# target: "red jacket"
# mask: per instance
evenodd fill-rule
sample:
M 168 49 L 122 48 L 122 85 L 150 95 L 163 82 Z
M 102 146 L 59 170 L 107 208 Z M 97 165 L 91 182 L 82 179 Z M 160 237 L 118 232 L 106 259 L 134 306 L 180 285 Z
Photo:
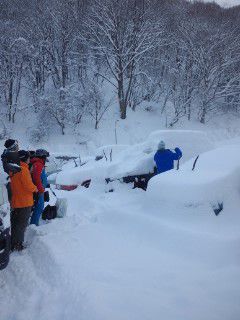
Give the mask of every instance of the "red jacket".
M 33 183 L 36 185 L 39 192 L 40 193 L 44 193 L 45 189 L 42 183 L 41 175 L 44 168 L 45 164 L 44 160 L 39 158 L 34 158 L 32 159 L 31 160 L 32 166 L 31 170 L 32 174 Z

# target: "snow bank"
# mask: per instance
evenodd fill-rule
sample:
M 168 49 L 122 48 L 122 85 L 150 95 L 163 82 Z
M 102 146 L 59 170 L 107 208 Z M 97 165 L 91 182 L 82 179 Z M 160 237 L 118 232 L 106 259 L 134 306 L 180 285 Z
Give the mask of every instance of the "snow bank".
M 175 147 L 179 147 L 183 152 L 183 156 L 180 162 L 184 162 L 199 154 L 210 150 L 214 148 L 214 144 L 213 143 L 205 132 L 197 130 L 158 130 L 160 131 L 155 131 L 150 134 L 147 140 L 146 144 L 154 150 L 156 150 L 159 142 L 162 140 L 166 143 L 166 148 L 170 149 L 174 149 Z
M 231 197 L 238 196 L 237 193 L 240 188 L 240 154 L 239 145 L 220 148 L 201 154 L 196 164 L 195 170 L 193 172 L 192 169 L 194 159 L 191 159 L 182 166 L 179 171 L 173 170 L 154 177 L 149 181 L 147 193 L 152 198 L 154 202 L 164 202 L 187 205 L 197 205 L 205 203 L 212 203 L 223 202 Z
M 213 148 L 213 145 L 208 138 L 206 134 L 200 131 L 180 130 L 161 130 L 152 133 L 144 143 L 132 145 L 133 146 L 121 145 L 114 145 L 104 146 L 96 150 L 95 156 L 104 156 L 101 160 L 95 162 L 95 157 L 89 158 L 87 163 L 83 166 L 79 167 L 73 167 L 70 163 L 64 167 L 62 172 L 57 175 L 56 183 L 60 185 L 80 185 L 84 180 L 93 179 L 104 181 L 105 178 L 118 179 L 123 177 L 143 174 L 147 174 L 154 171 L 155 164 L 153 160 L 159 141 L 164 140 L 166 143 L 168 148 L 174 148 L 178 145 L 183 151 L 183 161 L 184 161 L 202 152 Z

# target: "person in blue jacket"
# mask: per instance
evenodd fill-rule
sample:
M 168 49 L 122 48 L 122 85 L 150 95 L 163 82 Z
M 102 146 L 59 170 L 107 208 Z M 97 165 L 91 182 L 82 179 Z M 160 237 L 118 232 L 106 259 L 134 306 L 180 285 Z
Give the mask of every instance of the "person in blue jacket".
M 182 153 L 180 149 L 179 148 L 175 148 L 175 152 L 165 148 L 165 144 L 164 141 L 161 141 L 158 146 L 158 150 L 155 155 L 154 158 L 155 163 L 156 161 L 157 170 L 157 174 L 165 172 L 174 168 L 174 160 L 178 160 L 182 157 Z
M 44 209 L 44 195 L 45 189 L 48 185 L 47 176 L 45 170 L 45 164 L 49 155 L 48 151 L 47 151 L 43 149 L 38 149 L 37 151 L 36 149 L 35 157 L 31 159 L 31 163 L 32 165 L 31 169 L 33 182 L 36 186 L 38 190 L 38 198 L 34 206 L 33 213 L 30 222 L 30 224 L 34 224 L 37 226 L 39 225 L 39 221 L 41 216 Z

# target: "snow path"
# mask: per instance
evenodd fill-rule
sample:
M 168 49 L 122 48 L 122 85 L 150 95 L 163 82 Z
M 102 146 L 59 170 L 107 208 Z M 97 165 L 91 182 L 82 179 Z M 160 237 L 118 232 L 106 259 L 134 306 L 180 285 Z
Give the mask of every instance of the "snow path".
M 175 212 L 170 208 L 156 208 L 149 201 L 145 192 L 138 190 L 131 190 L 126 186 L 117 186 L 116 192 L 106 194 L 97 190 L 80 189 L 65 194 L 68 198 L 69 203 L 68 216 L 63 219 L 58 219 L 38 228 L 32 227 L 28 230 L 29 247 L 21 254 L 14 253 L 8 268 L 0 273 L 0 320 L 63 320 L 67 319 L 86 320 L 153 320 L 157 319 L 172 320 L 239 320 L 240 310 L 240 290 L 238 282 L 240 275 L 239 235 L 240 217 L 234 212 L 217 217 L 204 214 L 204 208 Z

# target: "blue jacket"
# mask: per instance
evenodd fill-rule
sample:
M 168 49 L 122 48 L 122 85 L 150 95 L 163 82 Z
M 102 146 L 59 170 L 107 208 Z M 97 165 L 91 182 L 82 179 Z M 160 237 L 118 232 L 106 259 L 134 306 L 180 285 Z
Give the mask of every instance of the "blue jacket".
M 175 148 L 175 152 L 172 152 L 172 151 L 168 149 L 160 150 L 157 151 L 154 157 L 154 161 L 156 162 L 157 170 L 158 173 L 161 173 L 170 170 L 174 168 L 174 160 L 178 160 L 182 157 L 182 153 L 180 149 L 179 148 Z

